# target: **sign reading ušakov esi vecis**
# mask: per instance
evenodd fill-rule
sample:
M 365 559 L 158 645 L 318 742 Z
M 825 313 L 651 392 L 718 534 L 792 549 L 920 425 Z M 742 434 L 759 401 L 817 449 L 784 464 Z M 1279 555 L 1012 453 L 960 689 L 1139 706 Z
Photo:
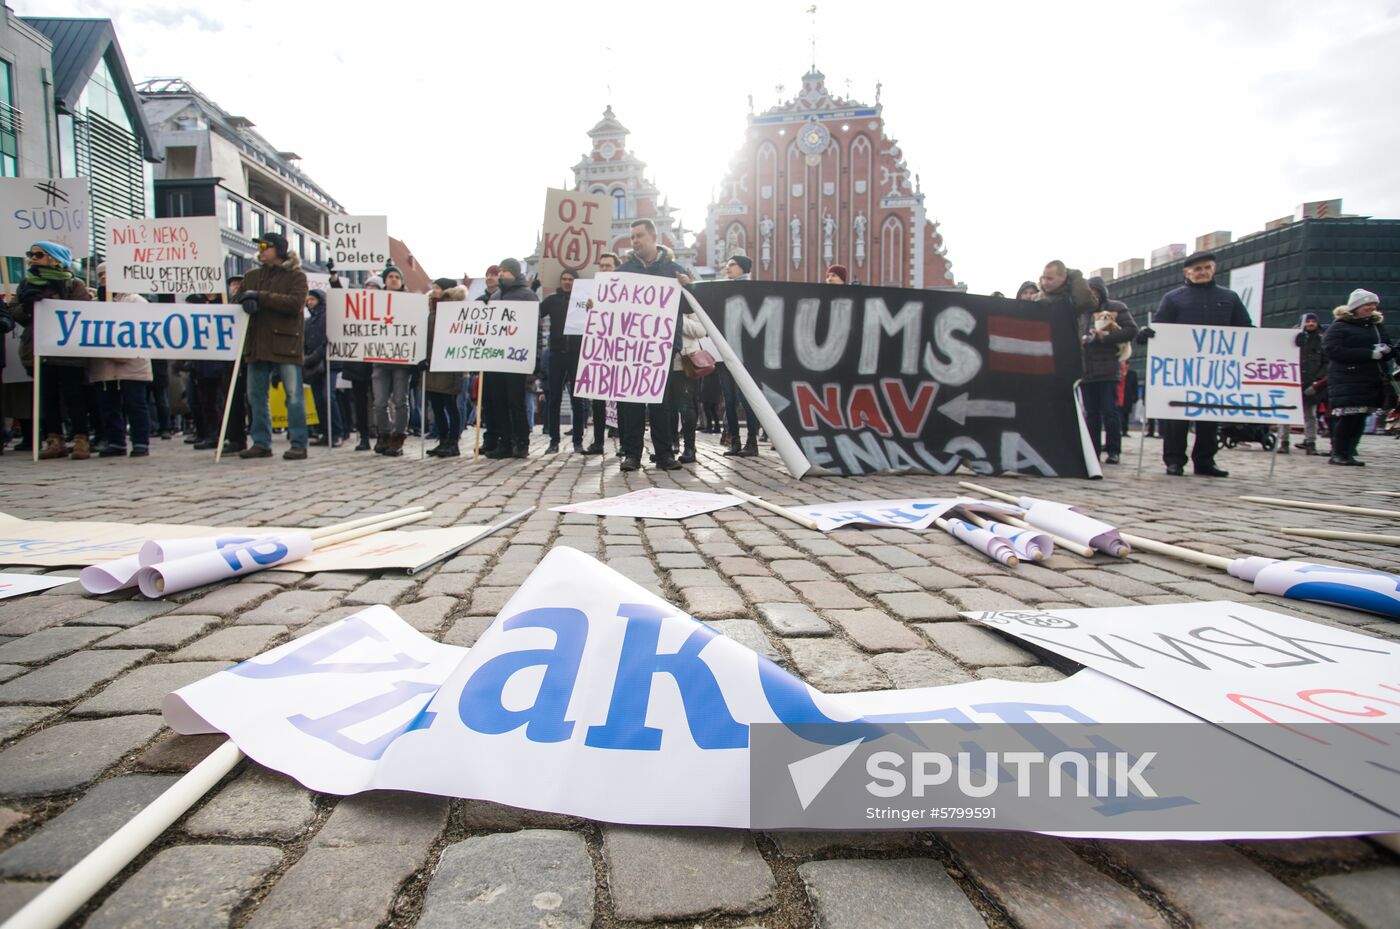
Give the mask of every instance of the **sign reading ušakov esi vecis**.
M 387 216 L 348 216 L 341 215 L 330 217 L 331 228 L 329 257 L 338 271 L 367 271 L 380 272 L 390 261 L 390 248 L 387 227 Z
M 41 300 L 35 306 L 34 354 L 46 357 L 70 357 L 178 359 L 232 361 L 239 355 L 248 318 L 238 305 L 104 302 Z
M 349 290 L 336 288 L 328 291 L 326 320 L 328 357 L 333 361 L 343 361 L 400 364 L 414 364 L 426 357 L 429 298 L 426 294 L 372 290 Z
M 537 361 L 539 304 L 531 301 L 501 301 L 489 303 L 470 301 L 438 303 L 435 317 L 430 370 L 447 372 L 480 371 L 532 373 Z
M 575 386 L 577 397 L 656 404 L 661 401 L 672 364 L 681 285 L 671 278 L 625 273 L 610 273 L 597 276 L 593 304 L 589 310 L 580 350 Z
M 74 259 L 86 258 L 91 254 L 91 212 L 87 177 L 70 178 L 0 178 L 0 256 L 20 257 L 36 242 L 49 241 L 69 248 Z
M 1263 424 L 1302 424 L 1303 414 L 1300 357 L 1294 330 L 1156 323 L 1150 342 L 1146 370 L 1147 417 L 1160 419 Z
M 195 217 L 142 219 L 109 216 L 105 221 L 107 280 L 108 292 L 148 295 L 168 294 L 221 293 L 225 290 L 223 252 L 218 219 L 214 217 Z

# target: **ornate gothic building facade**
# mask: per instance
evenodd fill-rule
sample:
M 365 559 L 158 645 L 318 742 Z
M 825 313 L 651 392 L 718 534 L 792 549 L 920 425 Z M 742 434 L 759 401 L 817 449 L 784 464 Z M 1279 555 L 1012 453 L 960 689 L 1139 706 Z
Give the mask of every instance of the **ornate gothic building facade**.
M 832 263 L 846 265 L 853 281 L 875 285 L 922 288 L 951 288 L 956 286 L 937 223 L 928 219 L 918 178 L 906 166 L 898 143 L 886 134 L 878 95 L 874 106 L 831 96 L 821 72 L 814 69 L 803 77 L 803 89 L 795 98 L 757 115 L 750 114 L 744 147 L 732 161 L 716 202 L 711 204 L 698 246 L 697 262 L 718 267 L 733 254 L 744 253 L 754 260 L 753 275 L 760 279 L 815 282 L 823 280 L 825 268 Z

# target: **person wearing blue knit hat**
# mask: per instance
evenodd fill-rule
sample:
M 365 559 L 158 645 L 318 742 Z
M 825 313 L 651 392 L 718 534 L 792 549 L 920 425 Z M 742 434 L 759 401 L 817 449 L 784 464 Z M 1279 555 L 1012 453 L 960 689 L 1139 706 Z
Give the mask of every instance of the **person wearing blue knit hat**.
M 41 372 L 40 427 L 45 437 L 39 458 L 45 460 L 67 457 L 82 460 L 90 458 L 89 413 L 85 384 L 86 358 L 44 358 Z M 41 241 L 33 244 L 26 253 L 28 269 L 12 300 L 12 316 L 24 329 L 20 344 L 21 361 L 32 376 L 34 359 L 33 324 L 35 303 L 44 299 L 91 301 L 93 296 L 82 280 L 74 275 L 71 250 L 66 246 L 48 241 Z M 63 440 L 63 415 L 65 408 L 73 436 L 71 452 Z

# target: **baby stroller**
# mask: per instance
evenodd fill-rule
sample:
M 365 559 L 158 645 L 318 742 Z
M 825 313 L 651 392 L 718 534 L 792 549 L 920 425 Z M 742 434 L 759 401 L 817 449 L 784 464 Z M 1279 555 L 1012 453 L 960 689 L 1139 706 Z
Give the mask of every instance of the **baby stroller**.
M 1221 423 L 1217 432 L 1218 448 L 1235 448 L 1242 443 L 1257 443 L 1266 451 L 1271 451 L 1277 443 L 1277 437 L 1270 427 L 1260 424 Z

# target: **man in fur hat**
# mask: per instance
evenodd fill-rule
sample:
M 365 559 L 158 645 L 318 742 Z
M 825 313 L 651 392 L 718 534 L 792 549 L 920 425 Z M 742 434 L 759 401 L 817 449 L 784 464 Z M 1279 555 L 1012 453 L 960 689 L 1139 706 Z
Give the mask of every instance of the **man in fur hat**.
M 247 367 L 248 400 L 252 421 L 250 432 L 253 445 L 238 454 L 246 459 L 271 457 L 272 426 L 269 393 L 271 377 L 278 375 L 285 389 L 291 447 L 282 456 L 287 459 L 302 460 L 307 458 L 308 433 L 303 388 L 303 325 L 308 286 L 299 255 L 290 252 L 285 237 L 277 233 L 268 233 L 256 238 L 259 265 L 246 274 L 238 299 L 249 319 L 244 349 L 244 360 Z

